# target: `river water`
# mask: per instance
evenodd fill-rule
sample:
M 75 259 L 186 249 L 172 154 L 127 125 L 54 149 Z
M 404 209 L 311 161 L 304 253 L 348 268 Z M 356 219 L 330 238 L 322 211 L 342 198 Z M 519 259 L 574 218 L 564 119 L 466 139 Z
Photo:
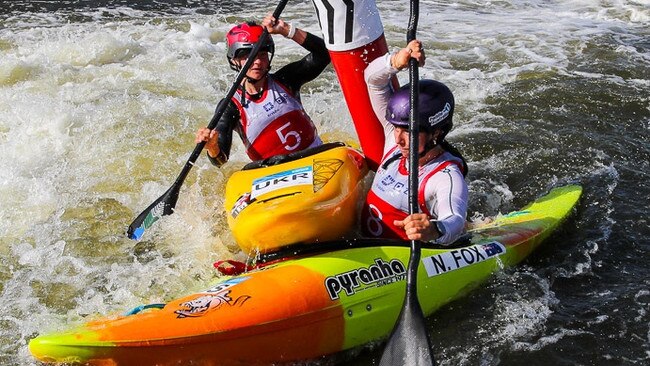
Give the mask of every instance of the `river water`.
M 224 258 L 243 259 L 226 228 L 222 195 L 227 177 L 247 161 L 239 139 L 234 144 L 231 162 L 217 170 L 202 156 L 184 183 L 176 213 L 156 223 L 139 243 L 123 235 L 130 221 L 171 185 L 194 147 L 193 134 L 198 127 L 207 125 L 216 104 L 226 92 L 235 76 L 225 63 L 224 33 L 237 21 L 259 19 L 276 6 L 263 0 L 245 1 L 19 1 L 0 2 L 0 365 L 34 365 L 26 343 L 41 332 L 54 331 L 96 315 L 120 312 L 144 303 L 163 302 L 206 287 L 216 276 L 211 263 Z M 480 288 L 439 311 L 428 321 L 436 356 L 441 365 L 643 365 L 650 363 L 650 247 L 648 219 L 650 164 L 650 0 L 452 1 L 421 0 L 418 36 L 426 45 L 429 59 L 420 76 L 442 80 L 455 92 L 457 107 L 456 125 L 449 138 L 470 160 L 470 214 L 475 220 L 516 209 L 554 186 L 569 182 L 583 184 L 585 194 L 571 220 L 521 266 L 501 272 Z M 329 68 L 303 91 L 304 105 L 327 140 L 355 140 L 355 135 L 333 70 Z M 379 1 L 390 47 L 403 46 L 409 9 L 406 1 Z M 319 31 L 311 1 L 290 1 L 282 16 L 313 32 Z M 374 365 L 381 354 L 381 344 L 359 351 L 321 360 L 319 364 Z M 274 64 L 281 65 L 302 55 L 299 47 L 279 36 Z

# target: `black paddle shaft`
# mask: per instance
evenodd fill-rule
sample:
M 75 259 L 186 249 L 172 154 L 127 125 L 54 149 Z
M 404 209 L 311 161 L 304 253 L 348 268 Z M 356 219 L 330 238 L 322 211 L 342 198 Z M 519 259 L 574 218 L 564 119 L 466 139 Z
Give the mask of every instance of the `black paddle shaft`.
M 409 205 L 410 215 L 419 212 L 418 197 L 418 173 L 419 127 L 418 119 L 419 111 L 418 99 L 419 89 L 419 78 L 418 61 L 414 58 L 410 58 L 409 63 L 410 99 L 409 136 L 409 188 Z M 419 8 L 419 0 L 411 0 L 411 9 L 407 34 L 407 43 L 416 39 Z
M 421 254 L 420 241 L 412 240 L 406 280 L 406 292 L 404 302 L 396 324 L 387 343 L 380 361 L 380 366 L 412 365 L 425 366 L 435 365 L 431 343 L 426 324 L 426 320 L 417 295 L 417 275 Z M 418 198 L 419 144 L 419 125 L 418 121 L 419 109 L 418 103 L 419 97 L 419 82 L 418 61 L 412 57 L 409 61 L 410 100 L 409 137 L 409 169 L 408 173 L 409 183 L 409 207 L 410 215 L 419 212 Z M 417 26 L 419 10 L 419 0 L 410 0 L 411 7 L 409 23 L 407 31 L 407 42 L 416 39 Z

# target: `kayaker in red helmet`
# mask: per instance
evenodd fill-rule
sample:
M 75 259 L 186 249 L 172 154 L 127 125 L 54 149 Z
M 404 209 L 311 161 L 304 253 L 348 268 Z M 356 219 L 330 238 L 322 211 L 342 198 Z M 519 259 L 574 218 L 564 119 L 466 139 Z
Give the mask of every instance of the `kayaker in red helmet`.
M 374 60 L 364 72 L 373 109 L 383 125 L 385 135 L 383 156 L 362 211 L 362 230 L 366 236 L 428 241 L 443 245 L 452 243 L 462 234 L 465 224 L 468 196 L 468 188 L 463 176 L 467 173 L 467 165 L 461 154 L 444 139 L 451 129 L 454 106 L 454 96 L 445 84 L 432 80 L 420 80 L 419 85 L 418 115 L 419 131 L 419 169 L 418 202 L 421 213 L 409 215 L 408 170 L 410 95 L 410 85 L 405 85 L 394 92 L 390 85 L 391 78 L 399 71 L 407 67 L 410 57 L 415 58 L 423 66 L 425 58 L 421 41 L 410 41 L 407 47 L 394 54 L 387 54 Z
M 221 100 L 220 103 L 228 103 L 224 113 L 214 130 L 202 128 L 197 131 L 195 140 L 196 144 L 205 141 L 208 156 L 213 165 L 220 166 L 228 160 L 231 148 L 233 130 L 239 134 L 251 160 L 257 160 L 301 150 L 322 144 L 315 125 L 305 111 L 301 103 L 299 94 L 301 86 L 317 77 L 331 61 L 322 39 L 288 23 L 268 15 L 263 20 L 262 25 L 249 22 L 236 25 L 226 34 L 227 48 L 227 60 L 233 70 L 239 71 L 246 62 L 250 52 L 262 34 L 265 27 L 270 34 L 280 34 L 296 42 L 310 52 L 306 57 L 286 65 L 274 73 L 270 73 L 275 47 L 272 37 L 268 37 L 247 73 L 240 87 L 231 100 Z

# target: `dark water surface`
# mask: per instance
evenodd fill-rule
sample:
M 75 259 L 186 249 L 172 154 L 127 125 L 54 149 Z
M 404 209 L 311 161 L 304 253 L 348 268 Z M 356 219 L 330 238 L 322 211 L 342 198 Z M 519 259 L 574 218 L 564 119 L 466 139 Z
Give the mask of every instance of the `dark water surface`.
M 0 1 L 0 304 L 0 365 L 34 364 L 25 345 L 40 332 L 62 329 L 88 315 L 116 312 L 144 303 L 169 300 L 207 285 L 213 277 L 211 262 L 239 255 L 226 228 L 221 196 L 227 176 L 247 160 L 237 141 L 232 163 L 217 171 L 202 157 L 185 184 L 176 213 L 158 224 L 147 239 L 135 244 L 122 235 L 131 219 L 170 186 L 193 147 L 193 131 L 208 122 L 214 107 L 234 77 L 224 59 L 223 33 L 237 21 L 260 18 L 276 6 L 259 0 L 250 2 L 180 1 Z M 462 0 L 454 2 L 421 2 L 419 35 L 430 52 L 420 75 L 445 81 L 456 94 L 457 116 L 450 138 L 470 161 L 470 214 L 476 219 L 517 209 L 554 186 L 570 182 L 583 184 L 585 194 L 572 218 L 522 265 L 495 275 L 489 282 L 434 314 L 428 322 L 440 365 L 645 365 L 650 363 L 650 230 L 648 225 L 650 158 L 650 9 L 646 1 L 532 1 L 490 2 Z M 305 106 L 327 138 L 355 138 L 334 73 L 330 68 L 304 92 Z M 397 1 L 381 1 L 379 5 L 391 48 L 403 45 L 409 4 Z M 319 360 L 318 365 L 377 365 L 382 345 Z M 290 1 L 283 16 L 314 32 L 319 32 L 310 1 Z M 278 39 L 278 66 L 300 54 L 299 47 Z

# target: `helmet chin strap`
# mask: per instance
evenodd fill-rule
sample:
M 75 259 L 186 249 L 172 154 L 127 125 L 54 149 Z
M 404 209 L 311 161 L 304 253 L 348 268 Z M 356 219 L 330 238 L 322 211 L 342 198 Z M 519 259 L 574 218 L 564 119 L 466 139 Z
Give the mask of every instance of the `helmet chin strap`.
M 420 158 L 424 157 L 427 153 L 438 145 L 438 144 L 435 138 L 430 139 L 432 140 L 427 141 L 424 147 L 423 151 L 418 154 L 418 158 Z

